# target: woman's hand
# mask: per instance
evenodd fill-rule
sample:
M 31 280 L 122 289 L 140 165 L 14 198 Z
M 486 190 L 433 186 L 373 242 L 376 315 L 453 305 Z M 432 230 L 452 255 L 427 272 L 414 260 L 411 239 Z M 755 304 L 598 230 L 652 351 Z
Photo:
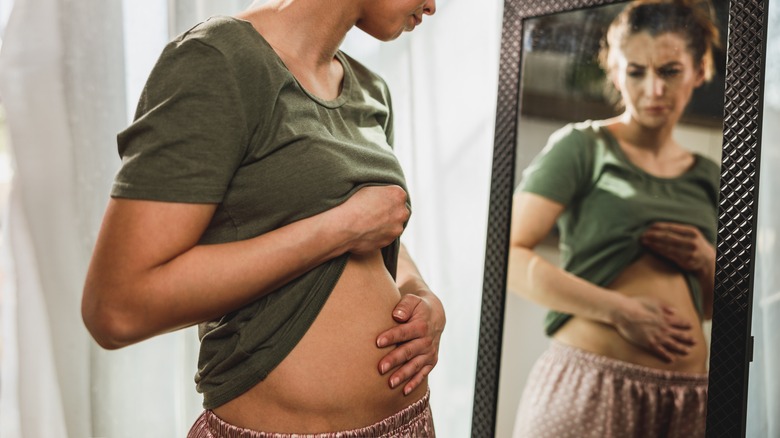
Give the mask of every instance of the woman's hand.
M 404 224 L 409 220 L 410 212 L 406 205 L 407 195 L 402 187 L 396 185 L 368 186 L 356 191 L 346 202 L 330 211 L 337 214 L 336 221 L 340 229 L 348 234 L 347 240 L 347 251 L 357 254 L 368 253 L 387 246 L 400 236 L 404 229 Z
M 658 299 L 647 297 L 627 297 L 625 304 L 616 314 L 614 325 L 621 336 L 630 342 L 654 354 L 666 362 L 673 362 L 677 356 L 687 355 L 695 342 L 690 332 L 692 324 L 677 315 L 674 308 L 663 303 Z
M 381 348 L 395 344 L 395 348 L 379 361 L 379 372 L 384 375 L 391 370 L 396 369 L 389 377 L 389 384 L 391 388 L 395 388 L 404 383 L 403 394 L 407 395 L 420 385 L 433 368 L 437 364 L 440 338 L 445 324 L 445 317 L 443 308 L 437 297 L 427 289 L 417 292 L 405 293 L 392 312 L 393 319 L 400 324 L 380 334 L 377 339 L 377 346 Z
M 697 274 L 714 272 L 715 254 L 715 249 L 696 226 L 665 222 L 658 222 L 650 226 L 641 237 L 642 244 L 652 251 L 661 256 L 672 261 L 682 269 Z

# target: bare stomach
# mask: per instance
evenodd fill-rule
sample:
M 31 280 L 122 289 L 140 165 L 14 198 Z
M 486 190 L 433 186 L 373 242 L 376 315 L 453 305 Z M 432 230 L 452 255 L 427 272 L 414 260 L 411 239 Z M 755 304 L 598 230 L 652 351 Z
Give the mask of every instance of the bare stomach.
M 687 355 L 675 355 L 674 362 L 666 362 L 649 351 L 629 342 L 619 334 L 613 326 L 580 317 L 573 317 L 553 335 L 553 339 L 572 346 L 612 358 L 657 369 L 693 373 L 705 373 L 708 351 L 700 319 L 692 300 L 688 285 L 682 273 L 667 262 L 650 254 L 643 256 L 624 270 L 620 275 L 608 288 L 624 295 L 635 297 L 654 297 L 673 307 L 679 316 L 690 322 L 692 326 L 690 333 L 695 343 Z
M 223 420 L 237 426 L 258 431 L 289 433 L 316 433 L 354 429 L 367 426 L 394 414 L 423 397 L 427 389 L 427 382 L 423 382 L 418 388 L 405 397 L 402 392 L 403 384 L 392 390 L 387 382 L 392 371 L 382 376 L 378 370 L 379 361 L 392 349 L 376 347 L 376 339 L 380 333 L 396 325 L 390 314 L 400 299 L 400 293 L 384 265 L 379 251 L 369 256 L 351 255 L 343 273 L 323 308 L 310 328 L 294 349 L 265 379 L 237 398 L 215 409 L 214 413 Z

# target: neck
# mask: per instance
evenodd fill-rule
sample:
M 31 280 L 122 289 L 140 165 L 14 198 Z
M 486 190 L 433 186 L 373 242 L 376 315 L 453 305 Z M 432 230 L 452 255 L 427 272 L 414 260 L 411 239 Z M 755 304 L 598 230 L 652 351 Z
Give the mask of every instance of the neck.
M 272 0 L 258 5 L 257 1 L 237 17 L 251 22 L 260 33 L 285 61 L 290 60 L 305 65 L 314 70 L 329 66 L 348 32 L 354 25 L 359 15 L 359 11 L 356 2 L 347 0 Z
M 633 119 L 630 114 L 626 112 L 618 119 L 619 127 L 619 136 L 622 141 L 635 147 L 646 151 L 655 155 L 661 155 L 662 152 L 669 151 L 674 148 L 676 144 L 672 137 L 674 125 L 670 123 L 656 128 L 650 128 L 642 125 Z

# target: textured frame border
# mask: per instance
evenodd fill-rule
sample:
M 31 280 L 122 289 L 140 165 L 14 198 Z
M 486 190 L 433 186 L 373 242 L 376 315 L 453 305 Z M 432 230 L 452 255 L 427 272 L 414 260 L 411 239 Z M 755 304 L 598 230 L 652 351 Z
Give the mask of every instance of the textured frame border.
M 718 227 L 714 320 L 712 336 L 707 424 L 707 437 L 744 437 L 747 400 L 748 365 L 752 357 L 751 321 L 755 236 L 758 202 L 758 187 L 767 13 L 767 0 L 731 0 L 729 7 L 723 150 Z M 519 111 L 522 23 L 524 18 L 614 3 L 620 0 L 505 0 L 503 22 L 491 187 L 472 423 L 472 438 L 494 438 L 495 433 L 504 319 L 508 245 Z

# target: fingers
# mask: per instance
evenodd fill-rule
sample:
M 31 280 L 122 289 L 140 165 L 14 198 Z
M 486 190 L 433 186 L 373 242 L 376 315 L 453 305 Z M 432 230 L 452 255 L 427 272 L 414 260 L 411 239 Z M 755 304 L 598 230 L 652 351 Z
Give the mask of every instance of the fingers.
M 685 270 L 694 270 L 700 263 L 699 259 L 701 255 L 698 238 L 694 235 L 682 234 L 667 230 L 658 230 L 648 229 L 640 238 L 641 243 L 650 250 L 672 261 Z
M 395 321 L 401 323 L 408 321 L 415 309 L 423 301 L 419 296 L 411 294 L 406 294 L 396 306 L 393 311 L 392 315 Z
M 673 358 L 669 361 L 674 361 L 675 356 L 684 356 L 690 353 L 690 348 L 680 343 L 669 340 L 663 343 L 663 347 L 667 354 L 668 354 Z
M 391 328 L 379 334 L 376 343 L 379 348 L 396 346 L 379 361 L 378 368 L 381 375 L 392 372 L 388 379 L 388 383 L 391 388 L 397 388 L 403 384 L 403 393 L 407 395 L 421 384 L 436 364 L 438 359 L 438 337 L 441 331 L 436 329 L 435 315 L 429 302 L 417 295 L 408 293 L 403 296 L 393 310 L 392 316 L 399 325 Z
M 648 230 L 642 235 L 641 240 L 643 244 L 663 250 L 672 250 L 680 252 L 694 250 L 696 247 L 694 239 L 695 237 L 664 230 Z
M 690 238 L 699 236 L 699 230 L 694 226 L 683 224 L 668 222 L 656 222 L 648 227 L 648 231 L 657 231 L 671 233 Z
M 432 364 L 422 368 L 420 372 L 416 373 L 409 381 L 405 386 L 403 391 L 404 395 L 407 395 L 422 384 L 424 380 L 428 375 L 433 368 Z
M 423 337 L 428 333 L 428 325 L 426 321 L 422 320 L 417 320 L 402 324 L 382 332 L 377 338 L 377 347 L 382 348 L 395 344 L 406 342 Z
M 674 344 L 676 349 L 679 348 L 683 349 L 686 355 L 690 351 L 690 347 L 695 346 L 695 340 L 689 333 L 681 331 L 672 331 L 669 335 L 673 338 Z
M 691 334 L 690 330 L 693 328 L 693 324 L 686 319 L 678 317 L 676 315 L 675 309 L 668 306 L 663 306 L 662 308 L 665 315 L 666 324 L 671 328 L 667 329 L 667 333 L 671 340 L 668 340 L 665 345 L 673 345 L 671 349 L 677 351 L 682 348 L 686 355 L 689 350 L 689 348 L 695 344 L 695 340 Z
M 382 348 L 393 345 L 398 345 L 380 360 L 378 367 L 381 375 L 412 360 L 417 356 L 427 353 L 432 348 L 432 341 L 430 337 L 426 337 L 428 330 L 428 324 L 422 320 L 418 320 L 403 324 L 388 330 L 380 334 L 377 339 L 377 347 Z
M 388 379 L 389 386 L 394 389 L 405 383 L 403 393 L 407 394 L 416 388 L 430 372 L 436 364 L 437 360 L 437 354 L 435 348 L 431 342 L 423 339 L 418 339 L 413 341 L 402 344 L 387 355 L 380 362 L 380 373 L 384 375 L 393 370 Z
M 349 237 L 347 247 L 349 251 L 360 254 L 376 250 L 389 244 L 403 233 L 404 226 L 410 216 L 410 212 L 407 206 L 407 194 L 400 186 L 390 185 L 388 186 L 371 186 L 363 187 L 351 196 L 345 203 L 340 206 L 342 213 L 338 219 L 339 228 L 346 232 Z
M 668 363 L 674 362 L 679 356 L 684 356 L 689 354 L 694 340 L 683 334 L 674 334 L 670 333 L 665 339 L 649 343 L 649 350 L 665 362 Z
M 676 314 L 676 310 L 668 306 L 663 306 L 662 309 L 665 315 L 665 320 L 668 325 L 676 329 L 689 330 L 693 328 L 693 324 L 686 319 L 678 317 Z
M 659 330 L 654 337 L 656 339 L 649 343 L 650 350 L 666 362 L 673 362 L 677 356 L 684 356 L 690 353 L 691 349 L 696 342 L 690 331 L 692 325 L 687 321 L 681 318 L 674 316 L 674 309 L 665 306 L 661 307 L 666 315 L 665 319 L 668 326 Z
M 651 352 L 657 356 L 666 363 L 670 363 L 674 361 L 674 357 L 671 352 L 666 349 L 665 343 L 659 342 L 654 342 L 649 345 Z
M 428 320 L 425 316 L 424 307 L 419 307 L 425 303 L 419 296 L 412 294 L 405 294 L 393 310 L 392 316 L 395 321 L 402 324 L 380 333 L 377 339 L 377 346 L 381 348 L 425 336 L 429 332 Z M 421 317 L 412 322 L 411 319 L 416 311 Z
M 657 347 L 656 348 L 662 351 L 661 357 L 670 362 L 674 360 L 676 356 L 684 356 L 689 354 L 695 342 L 694 338 L 684 331 L 676 330 L 670 330 L 661 342 L 656 343 Z
M 691 331 L 694 326 L 686 318 L 678 317 L 676 308 L 662 304 L 650 305 L 654 302 L 650 301 L 644 303 L 648 310 L 656 309 L 651 314 L 634 322 L 624 331 L 625 337 L 667 363 L 672 363 L 680 357 L 690 354 L 692 348 L 697 342 Z

